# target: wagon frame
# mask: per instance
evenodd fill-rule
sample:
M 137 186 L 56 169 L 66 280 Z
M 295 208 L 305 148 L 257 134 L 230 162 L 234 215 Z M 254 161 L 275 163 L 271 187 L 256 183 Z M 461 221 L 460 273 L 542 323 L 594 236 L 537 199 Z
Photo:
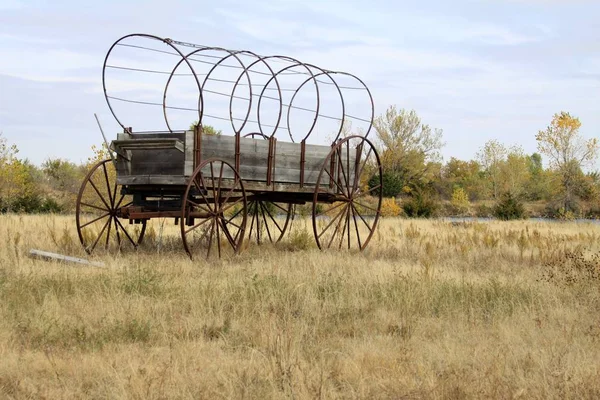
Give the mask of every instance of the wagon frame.
M 383 184 L 381 163 L 375 146 L 367 137 L 373 122 L 372 98 L 364 83 L 356 78 L 364 87 L 371 101 L 369 128 L 365 134 L 342 137 L 345 114 L 343 105 L 338 134 L 330 146 L 306 143 L 319 117 L 318 76 L 327 76 L 335 83 L 343 103 L 340 86 L 330 77 L 335 74 L 348 74 L 323 70 L 287 57 L 261 57 L 253 53 L 194 45 L 144 34 L 131 34 L 117 40 L 107 53 L 103 69 L 104 94 L 110 110 L 124 130 L 108 146 L 116 155 L 95 164 L 84 179 L 77 198 L 76 221 L 79 238 L 88 254 L 99 247 L 111 248 L 136 247 L 143 241 L 147 221 L 154 218 L 173 218 L 180 228 L 183 245 L 189 256 L 201 253 L 208 257 L 231 251 L 236 254 L 244 247 L 246 231 L 249 239 L 260 244 L 265 241 L 278 242 L 287 233 L 294 218 L 294 205 L 312 203 L 312 226 L 317 246 L 322 249 L 337 247 L 364 249 L 374 234 L 380 214 Z M 162 104 L 132 101 L 162 106 L 167 130 L 148 132 L 135 132 L 120 121 L 110 101 L 129 101 L 111 95 L 107 89 L 106 71 L 114 66 L 109 61 L 112 50 L 130 38 L 158 41 L 176 51 L 181 57 L 170 73 L 164 92 Z M 312 125 L 300 144 L 276 139 L 277 125 L 271 135 L 266 135 L 261 120 L 260 105 L 268 85 L 275 84 L 279 93 L 279 115 L 276 126 L 282 119 L 283 103 L 278 79 L 296 68 L 306 68 L 310 75 L 298 88 L 287 107 L 287 127 L 291 139 L 290 114 L 297 92 L 309 82 L 317 86 L 317 108 Z M 251 55 L 257 60 L 244 66 L 235 83 L 230 102 L 230 118 L 234 135 L 209 135 L 204 130 L 203 121 L 204 113 L 203 92 L 211 73 L 228 59 L 240 54 Z M 198 86 L 198 122 L 193 129 L 173 131 L 167 116 L 167 92 L 172 79 L 183 64 L 189 67 Z M 259 130 L 248 133 L 242 128 L 248 123 L 253 95 L 250 73 L 257 62 L 267 65 L 272 75 L 259 96 L 257 116 Z M 237 86 L 245 76 L 249 81 L 248 111 L 241 126 L 236 126 L 231 109 Z M 200 51 L 223 51 L 225 56 L 215 62 L 201 84 L 191 62 Z M 290 65 L 276 71 L 266 63 L 270 58 L 290 60 Z M 182 53 L 180 46 L 194 48 L 187 55 Z M 375 200 L 366 202 L 368 196 Z

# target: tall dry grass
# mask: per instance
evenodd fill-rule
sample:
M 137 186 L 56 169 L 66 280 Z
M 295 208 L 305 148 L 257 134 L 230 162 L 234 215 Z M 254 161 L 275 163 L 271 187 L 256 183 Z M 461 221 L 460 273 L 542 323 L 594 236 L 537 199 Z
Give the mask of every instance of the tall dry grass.
M 148 242 L 139 252 L 116 255 L 101 254 L 92 258 L 105 262 L 107 269 L 69 266 L 27 258 L 27 251 L 34 248 L 85 257 L 76 240 L 72 218 L 53 216 L 0 216 L 0 398 L 146 398 L 344 398 L 467 399 L 472 398 L 575 399 L 600 397 L 600 279 L 595 254 L 599 253 L 600 226 L 589 224 L 525 222 L 458 223 L 384 219 L 366 252 L 317 251 L 306 221 L 294 221 L 294 232 L 278 245 L 250 246 L 238 257 L 210 261 L 190 261 L 181 248 L 176 227 L 155 221 L 149 231 Z

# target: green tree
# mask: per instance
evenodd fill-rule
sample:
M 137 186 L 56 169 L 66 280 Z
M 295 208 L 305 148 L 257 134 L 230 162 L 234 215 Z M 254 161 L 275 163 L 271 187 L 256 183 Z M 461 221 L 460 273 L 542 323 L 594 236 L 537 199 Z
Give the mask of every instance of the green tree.
M 425 186 L 432 182 L 435 177 L 435 164 L 441 157 L 439 152 L 443 145 L 441 129 L 433 129 L 429 125 L 422 123 L 421 119 L 414 110 L 410 111 L 402 109 L 398 110 L 395 106 L 390 106 L 386 112 L 374 120 L 374 126 L 379 142 L 381 159 L 384 170 L 388 172 L 392 171 L 399 175 L 407 188 L 412 191 L 416 188 Z
M 529 172 L 529 180 L 526 185 L 526 198 L 531 201 L 536 201 L 544 199 L 547 200 L 551 197 L 551 189 L 550 185 L 551 177 L 551 173 L 543 168 L 542 157 L 539 153 L 534 153 L 527 157 L 527 168 Z
M 579 131 L 581 124 L 580 120 L 566 112 L 562 112 L 554 115 L 550 125 L 544 130 L 539 131 L 536 136 L 539 151 L 548 157 L 550 166 L 557 172 L 560 179 L 563 208 L 567 211 L 572 211 L 575 207 L 575 195 L 581 174 L 581 168 L 587 166 L 597 157 L 599 146 L 597 138 L 587 139 L 583 138 Z
M 503 192 L 508 192 L 517 197 L 523 196 L 525 192 L 527 184 L 530 180 L 530 174 L 528 166 L 528 159 L 523 150 L 520 146 L 513 146 L 507 150 L 506 159 L 499 164 L 501 187 Z
M 469 209 L 470 205 L 469 198 L 467 194 L 464 189 L 460 187 L 456 187 L 452 193 L 451 203 L 455 211 L 460 214 L 465 214 Z
M 484 145 L 477 154 L 477 158 L 483 168 L 489 179 L 493 198 L 497 200 L 499 196 L 501 184 L 501 164 L 505 161 L 507 153 L 506 147 L 497 140 L 490 140 L 484 144 Z
M 47 193 L 57 202 L 59 208 L 66 211 L 72 209 L 75 204 L 77 195 L 81 184 L 84 178 L 86 172 L 86 168 L 69 161 L 60 159 L 48 159 L 42 164 L 41 171 L 43 174 Z
M 221 135 L 223 131 L 219 130 L 216 130 L 213 126 L 209 125 L 202 125 L 202 133 L 208 135 Z M 197 120 L 193 122 L 192 122 L 189 128 L 190 130 L 194 130 L 198 124 L 198 120 Z
M 438 186 L 441 193 L 444 198 L 451 199 L 454 189 L 458 187 L 463 189 L 471 200 L 479 200 L 485 197 L 486 187 L 487 181 L 482 173 L 480 164 L 476 161 L 464 161 L 451 157 L 449 161 L 442 167 Z

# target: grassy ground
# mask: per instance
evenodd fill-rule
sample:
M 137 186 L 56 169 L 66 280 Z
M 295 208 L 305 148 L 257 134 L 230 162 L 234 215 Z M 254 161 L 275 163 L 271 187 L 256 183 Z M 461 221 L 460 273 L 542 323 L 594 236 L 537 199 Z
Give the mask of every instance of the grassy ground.
M 175 228 L 168 225 L 159 253 L 156 249 L 160 226 L 151 230 L 147 246 L 136 253 L 95 256 L 108 265 L 106 269 L 74 267 L 29 259 L 26 254 L 30 247 L 84 257 L 75 239 L 73 218 L 45 216 L 0 216 L 0 398 L 104 398 L 108 399 L 211 398 L 344 398 L 465 399 L 472 398 L 575 399 L 600 397 L 600 271 L 594 255 L 599 253 L 600 226 L 591 224 L 520 222 L 458 223 L 385 219 L 365 253 L 318 252 L 302 222 L 295 224 L 295 233 L 276 246 L 250 246 L 241 256 L 220 261 L 190 261 L 180 247 Z

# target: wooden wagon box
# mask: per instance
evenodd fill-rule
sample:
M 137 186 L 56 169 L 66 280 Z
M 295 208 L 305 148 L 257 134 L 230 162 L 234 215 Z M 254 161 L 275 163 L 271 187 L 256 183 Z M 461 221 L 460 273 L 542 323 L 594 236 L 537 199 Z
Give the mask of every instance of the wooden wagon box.
M 110 146 L 117 152 L 117 183 L 121 185 L 186 186 L 194 171 L 196 151 L 200 152 L 200 160 L 219 158 L 235 166 L 236 160 L 236 137 L 223 135 L 196 135 L 193 130 L 170 133 L 120 133 Z M 304 161 L 302 157 L 302 144 L 276 141 L 272 148 L 269 140 L 259 138 L 239 137 L 239 176 L 249 189 L 299 191 L 312 191 L 324 162 L 331 150 L 331 146 L 304 144 Z M 332 174 L 330 165 L 325 167 L 332 177 L 337 178 L 335 164 Z M 223 174 L 223 179 L 233 179 L 232 172 L 228 170 Z M 354 163 L 355 155 L 350 150 L 350 162 Z M 345 159 L 347 149 L 340 149 Z M 268 180 L 269 164 L 271 168 L 271 176 Z M 210 174 L 210 170 L 202 171 L 206 174 Z M 200 143 L 196 143 L 197 137 Z

